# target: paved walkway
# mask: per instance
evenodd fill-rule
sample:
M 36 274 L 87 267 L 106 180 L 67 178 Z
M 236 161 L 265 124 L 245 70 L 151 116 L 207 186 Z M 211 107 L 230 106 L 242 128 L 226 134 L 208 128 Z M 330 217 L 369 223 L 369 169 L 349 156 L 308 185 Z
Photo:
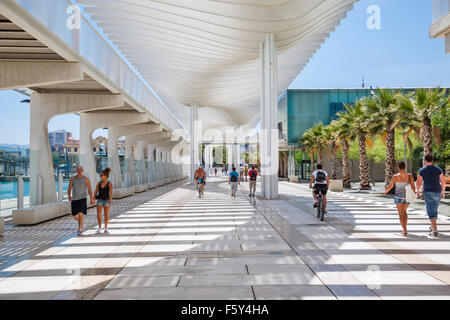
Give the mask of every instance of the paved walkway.
M 346 194 L 330 194 L 329 212 L 324 223 L 314 217 L 310 192 L 304 185 L 280 182 L 280 200 L 271 201 L 249 200 L 247 186 L 243 185 L 237 198 L 231 199 L 229 188 L 223 177 L 210 178 L 204 199 L 199 199 L 193 187 L 180 182 L 116 202 L 109 234 L 95 234 L 95 212 L 89 211 L 90 228 L 81 238 L 75 235 L 75 224 L 69 217 L 30 227 L 7 226 L 6 237 L 0 244 L 0 252 L 4 263 L 0 266 L 0 299 L 273 299 L 450 299 L 450 221 L 440 220 L 441 236 L 435 240 L 427 237 L 427 219 L 420 210 L 410 214 L 410 237 L 401 237 L 395 209 L 385 204 L 380 204 Z

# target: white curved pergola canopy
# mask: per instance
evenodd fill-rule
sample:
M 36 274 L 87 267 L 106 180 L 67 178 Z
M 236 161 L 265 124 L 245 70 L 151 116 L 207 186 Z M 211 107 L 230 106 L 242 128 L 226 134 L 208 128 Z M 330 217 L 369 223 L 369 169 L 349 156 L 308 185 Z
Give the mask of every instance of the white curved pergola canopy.
M 259 118 L 261 79 L 259 56 L 260 44 L 268 33 L 275 34 L 278 54 L 279 95 L 284 91 L 301 71 L 324 41 L 351 9 L 356 0 L 159 0 L 77 0 L 78 3 L 86 6 L 85 10 L 160 96 L 179 119 L 189 126 L 189 111 L 187 107 L 194 101 L 200 106 L 200 120 L 207 120 L 203 129 L 243 126 Z

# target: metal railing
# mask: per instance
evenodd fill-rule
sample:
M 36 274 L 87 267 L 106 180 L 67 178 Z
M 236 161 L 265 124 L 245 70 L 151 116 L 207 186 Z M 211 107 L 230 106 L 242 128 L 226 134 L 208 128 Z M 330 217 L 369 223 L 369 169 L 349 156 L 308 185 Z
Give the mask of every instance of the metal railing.
M 446 16 L 446 15 L 450 13 L 450 0 L 433 0 L 432 13 L 432 17 L 433 21 L 432 22 L 434 23 Z

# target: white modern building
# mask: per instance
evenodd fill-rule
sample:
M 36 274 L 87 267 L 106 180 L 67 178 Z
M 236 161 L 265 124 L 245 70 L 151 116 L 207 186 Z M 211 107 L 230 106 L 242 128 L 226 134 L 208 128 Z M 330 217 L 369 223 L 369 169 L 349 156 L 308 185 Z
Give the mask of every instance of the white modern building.
M 450 0 L 433 0 L 433 22 L 430 28 L 430 38 L 445 38 L 445 51 L 448 55 L 450 52 Z

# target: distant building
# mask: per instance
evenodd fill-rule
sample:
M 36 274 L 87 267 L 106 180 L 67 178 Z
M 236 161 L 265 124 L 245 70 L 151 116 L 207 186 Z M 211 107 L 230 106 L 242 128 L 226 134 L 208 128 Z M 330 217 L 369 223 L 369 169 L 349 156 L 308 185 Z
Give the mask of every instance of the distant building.
M 107 145 L 107 141 L 108 141 L 106 137 L 104 137 L 100 136 L 92 140 L 92 152 L 93 152 L 98 155 L 104 155 L 108 152 Z M 80 140 L 75 140 L 71 138 L 69 138 L 66 143 L 61 146 L 67 148 L 68 154 L 73 155 L 78 155 L 80 151 Z
M 58 130 L 49 133 L 49 138 L 50 146 L 52 151 L 59 151 L 59 148 L 65 145 L 70 138 L 72 138 L 72 133 L 65 130 Z

